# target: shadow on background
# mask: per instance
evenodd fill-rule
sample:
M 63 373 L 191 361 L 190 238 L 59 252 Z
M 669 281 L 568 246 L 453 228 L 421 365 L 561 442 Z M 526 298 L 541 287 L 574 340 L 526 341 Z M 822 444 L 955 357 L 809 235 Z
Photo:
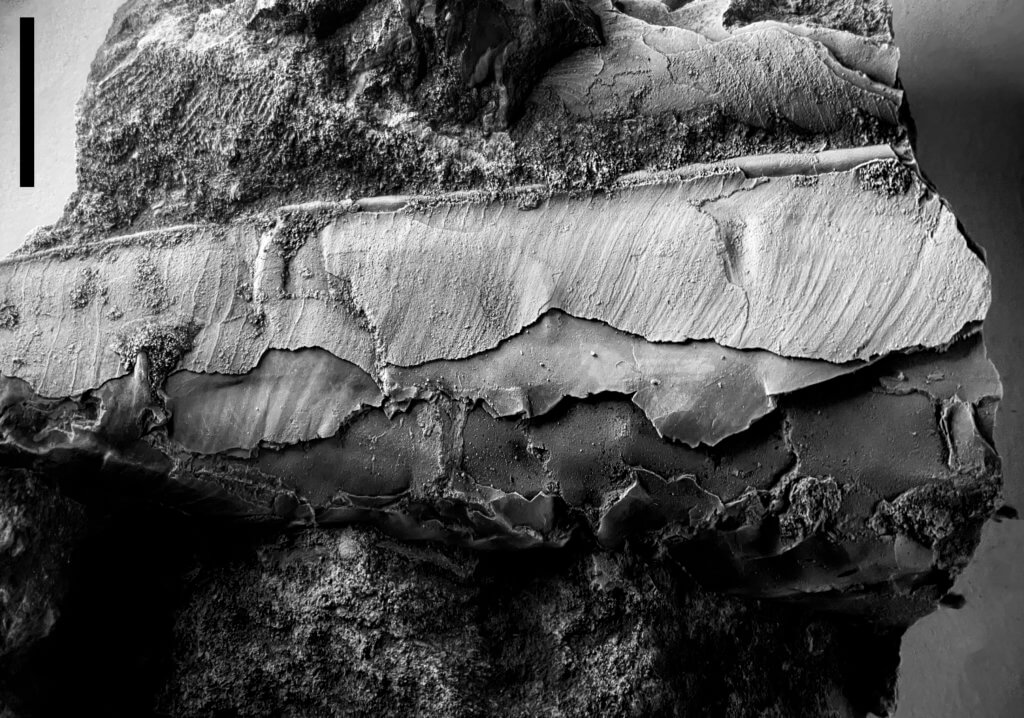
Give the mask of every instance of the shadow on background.
M 971 238 L 985 249 L 993 280 L 993 305 L 985 325 L 985 344 L 1004 381 L 1005 395 L 998 416 L 996 440 L 1004 461 L 1006 501 L 1024 511 L 1024 425 L 1024 118 L 1024 47 L 1018 37 L 1024 26 L 1024 3 L 1016 0 L 894 0 L 896 37 L 903 53 L 900 72 L 917 128 L 917 153 L 920 166 L 950 204 Z M 897 718 L 1017 718 L 1024 709 L 1024 560 L 1024 521 L 1006 521 L 988 525 L 975 559 L 953 589 L 967 599 L 962 610 L 944 608 L 913 626 L 904 639 Z

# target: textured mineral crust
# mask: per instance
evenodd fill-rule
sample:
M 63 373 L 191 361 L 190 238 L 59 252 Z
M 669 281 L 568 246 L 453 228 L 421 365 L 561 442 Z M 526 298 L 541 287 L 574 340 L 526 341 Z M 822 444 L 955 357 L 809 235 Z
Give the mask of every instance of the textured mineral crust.
M 1001 471 L 991 436 L 1002 388 L 980 337 L 991 294 L 983 257 L 916 165 L 885 0 L 130 0 L 117 14 L 79 108 L 79 185 L 58 224 L 35 231 L 17 254 L 0 262 L 0 715 L 345 716 L 864 716 L 893 710 L 901 633 L 943 599 L 1000 504 Z

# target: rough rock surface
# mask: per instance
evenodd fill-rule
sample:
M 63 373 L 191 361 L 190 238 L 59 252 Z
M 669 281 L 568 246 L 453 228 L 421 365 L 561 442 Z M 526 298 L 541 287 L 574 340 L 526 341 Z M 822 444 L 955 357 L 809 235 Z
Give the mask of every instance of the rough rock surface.
M 458 551 L 396 543 L 365 532 L 347 530 L 331 534 L 308 533 L 262 547 L 255 556 L 206 576 L 177 624 L 180 661 L 161 706 L 170 714 L 209 715 L 243 706 L 239 715 L 330 715 L 343 705 L 350 714 L 390 716 L 417 715 L 440 716 L 744 715 L 749 711 L 788 716 L 852 715 L 884 704 L 884 699 L 849 681 L 853 667 L 878 645 L 895 641 L 893 627 L 867 628 L 857 621 L 835 623 L 783 607 L 762 607 L 707 595 L 666 568 L 655 568 L 624 554 L 475 556 Z M 776 656 L 772 666 L 764 661 L 765 650 Z
M 854 45 L 867 42 L 840 30 L 806 34 L 789 26 L 755 25 L 730 33 L 722 24 L 725 2 L 701 2 L 695 17 L 670 26 L 654 25 L 613 8 L 609 2 L 496 0 L 480 3 L 440 0 L 398 2 L 211 0 L 132 0 L 120 12 L 96 60 L 81 109 L 78 189 L 61 224 L 34 237 L 33 246 L 76 242 L 133 226 L 164 226 L 170 222 L 214 219 L 308 199 L 481 188 L 491 191 L 534 182 L 577 191 L 607 186 L 626 173 L 773 151 L 803 151 L 856 146 L 900 139 L 901 91 L 894 86 L 896 54 L 881 58 Z M 870 48 L 891 49 L 884 38 L 870 40 Z
M 50 716 L 88 708 L 108 715 L 625 716 L 860 716 L 892 710 L 900 633 L 944 596 L 1000 504 L 1000 464 L 991 440 L 1001 385 L 980 338 L 991 290 L 983 258 L 915 164 L 884 0 L 621 0 L 130 0 L 117 15 L 80 105 L 79 186 L 63 217 L 0 266 L 0 712 Z

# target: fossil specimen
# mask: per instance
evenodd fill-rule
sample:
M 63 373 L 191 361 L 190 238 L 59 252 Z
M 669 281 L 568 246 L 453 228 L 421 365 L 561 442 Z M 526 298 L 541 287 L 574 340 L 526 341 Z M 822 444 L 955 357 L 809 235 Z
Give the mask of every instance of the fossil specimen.
M 80 112 L 79 187 L 62 218 L 0 264 L 0 552 L 47 567 L 82 544 L 78 557 L 40 583 L 18 568 L 0 573 L 2 698 L 26 714 L 62 709 L 61 681 L 89 682 L 90 700 L 114 714 L 158 710 L 174 715 L 863 715 L 892 709 L 900 633 L 945 594 L 999 504 L 1000 469 L 991 434 L 1001 386 L 979 335 L 991 292 L 982 254 L 915 166 L 884 0 L 693 0 L 688 2 L 549 0 L 131 0 L 120 12 L 96 61 Z M 113 697 L 91 670 L 70 679 L 66 662 L 102 629 L 120 666 L 140 629 L 149 661 L 128 667 L 139 687 Z M 125 626 L 85 584 L 91 572 L 117 576 L 129 561 L 140 575 L 111 585 L 153 608 Z M 30 594 L 70 616 L 46 621 L 24 607 Z

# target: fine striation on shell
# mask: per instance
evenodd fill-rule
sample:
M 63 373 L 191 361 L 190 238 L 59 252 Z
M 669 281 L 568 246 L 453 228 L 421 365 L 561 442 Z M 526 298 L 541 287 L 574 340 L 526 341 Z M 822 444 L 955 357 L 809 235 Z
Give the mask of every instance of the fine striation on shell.
M 739 170 L 680 180 L 653 178 L 653 184 L 631 183 L 611 194 L 542 197 L 535 209 L 521 210 L 522 198 L 491 200 L 458 195 L 432 202 L 403 198 L 283 208 L 275 226 L 262 231 L 251 223 L 176 229 L 89 245 L 77 257 L 45 252 L 0 262 L 5 301 L 18 308 L 20 323 L 0 331 L 4 374 L 26 378 L 43 396 L 71 395 L 97 386 L 122 372 L 113 337 L 137 321 L 192 321 L 196 334 L 181 366 L 194 372 L 248 373 L 269 348 L 319 347 L 371 374 L 381 365 L 411 366 L 442 359 L 461 359 L 496 347 L 554 308 L 656 342 L 714 341 L 726 348 L 764 350 L 781 356 L 844 363 L 920 347 L 942 347 L 985 316 L 990 299 L 990 276 L 943 203 L 918 181 L 895 195 L 866 181 L 856 168 L 819 174 L 748 178 Z M 90 266 L 107 289 L 102 300 L 77 308 L 75 288 L 82 266 Z

